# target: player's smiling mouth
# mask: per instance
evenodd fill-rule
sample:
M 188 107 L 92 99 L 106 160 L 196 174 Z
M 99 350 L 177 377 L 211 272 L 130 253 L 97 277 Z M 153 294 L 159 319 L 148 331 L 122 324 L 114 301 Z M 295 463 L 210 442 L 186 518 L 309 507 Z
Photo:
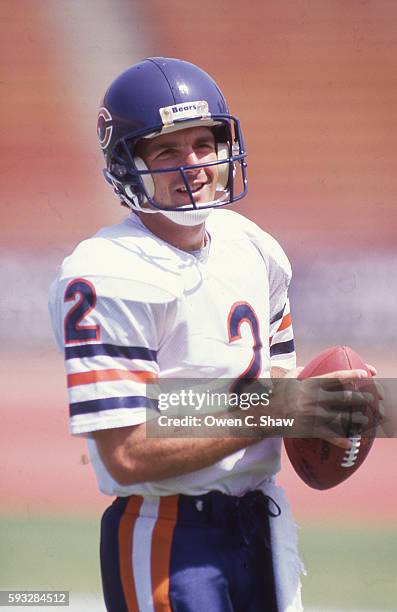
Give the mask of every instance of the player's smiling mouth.
M 204 182 L 206 183 L 200 183 L 200 184 L 196 186 L 192 186 L 191 184 L 190 188 L 191 192 L 194 194 L 198 193 L 202 188 L 208 184 L 208 182 Z M 186 186 L 183 186 L 178 188 L 177 187 L 176 191 L 181 194 L 185 194 L 188 193 Z

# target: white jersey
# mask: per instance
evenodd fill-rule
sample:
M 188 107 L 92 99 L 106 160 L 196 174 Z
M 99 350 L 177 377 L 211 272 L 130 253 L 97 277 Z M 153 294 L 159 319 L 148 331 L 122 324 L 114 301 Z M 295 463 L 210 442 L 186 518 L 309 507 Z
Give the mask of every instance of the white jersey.
M 269 376 L 271 366 L 295 368 L 295 355 L 287 292 L 291 274 L 289 262 L 279 244 L 270 236 L 244 217 L 232 211 L 212 211 L 206 223 L 209 239 L 206 247 L 200 252 L 191 253 L 179 250 L 152 234 L 134 213 L 121 223 L 101 230 L 93 237 L 80 243 L 72 254 L 64 261 L 58 276 L 51 288 L 49 307 L 57 342 L 64 354 L 69 396 L 71 433 L 87 435 L 91 460 L 102 492 L 111 495 L 166 495 L 179 493 L 199 495 L 215 489 L 233 495 L 240 495 L 251 489 L 260 489 L 280 468 L 280 439 L 264 439 L 249 447 L 236 452 L 211 466 L 188 474 L 159 481 L 122 486 L 111 477 L 100 458 L 91 431 L 135 425 L 145 422 L 148 411 L 155 410 L 146 393 L 146 383 L 153 379 L 216 378 L 237 379 L 243 375 L 253 378 Z

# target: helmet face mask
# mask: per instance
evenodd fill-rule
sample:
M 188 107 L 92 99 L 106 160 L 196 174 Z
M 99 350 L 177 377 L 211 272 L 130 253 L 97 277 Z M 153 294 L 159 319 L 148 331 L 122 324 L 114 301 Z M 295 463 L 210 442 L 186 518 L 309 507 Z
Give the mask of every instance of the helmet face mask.
M 179 60 L 163 58 L 149 58 L 122 73 L 111 85 L 105 95 L 98 119 L 98 136 L 108 165 L 103 174 L 123 203 L 131 208 L 142 212 L 175 211 L 191 211 L 214 208 L 227 205 L 244 197 L 247 191 L 246 154 L 238 119 L 229 114 L 224 98 L 215 82 L 203 71 L 192 64 Z M 216 146 L 216 159 L 192 165 L 162 167 L 158 169 L 149 169 L 135 150 L 139 141 L 193 127 L 208 127 L 214 134 Z M 190 202 L 182 205 L 157 201 L 155 195 L 155 174 L 174 173 L 185 187 Z M 214 165 L 218 176 L 215 198 L 211 201 L 198 203 L 195 199 L 188 178 L 189 174 L 196 169 L 207 168 L 209 173 Z

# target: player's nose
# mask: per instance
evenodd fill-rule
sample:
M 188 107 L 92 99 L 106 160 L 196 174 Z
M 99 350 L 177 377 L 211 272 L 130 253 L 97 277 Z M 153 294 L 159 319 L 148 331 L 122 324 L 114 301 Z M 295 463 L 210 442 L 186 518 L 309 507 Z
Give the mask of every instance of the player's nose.
M 186 171 L 187 175 L 188 175 L 195 180 L 199 179 L 206 180 L 206 176 L 205 169 L 199 166 L 201 160 L 193 148 L 186 151 L 183 161 L 183 166 L 197 166 L 199 167 L 193 168 L 187 168 Z
M 184 165 L 195 165 L 199 164 L 199 160 L 198 156 L 196 152 L 193 148 L 187 148 L 183 153 L 183 161 Z

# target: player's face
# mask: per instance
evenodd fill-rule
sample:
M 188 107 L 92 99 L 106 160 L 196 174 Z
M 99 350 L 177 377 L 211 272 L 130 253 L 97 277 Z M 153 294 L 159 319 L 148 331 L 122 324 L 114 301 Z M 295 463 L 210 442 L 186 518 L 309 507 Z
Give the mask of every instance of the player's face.
M 193 165 L 217 161 L 215 138 L 211 130 L 206 127 L 195 127 L 184 129 L 168 134 L 164 134 L 152 139 L 142 139 L 136 147 L 136 154 L 142 158 L 149 169 L 159 169 L 180 166 Z M 155 187 L 154 199 L 161 205 L 168 208 L 173 208 L 192 203 L 180 172 L 170 172 L 168 173 L 152 174 Z M 186 170 L 185 172 L 196 203 L 204 204 L 215 199 L 218 173 L 217 165 Z

